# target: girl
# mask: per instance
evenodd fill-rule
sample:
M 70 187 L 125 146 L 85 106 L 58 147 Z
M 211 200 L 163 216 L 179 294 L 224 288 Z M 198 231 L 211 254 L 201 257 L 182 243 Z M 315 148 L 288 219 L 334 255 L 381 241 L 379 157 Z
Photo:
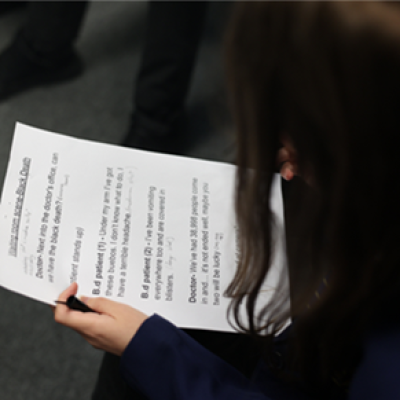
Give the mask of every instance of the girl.
M 397 150 L 392 137 L 400 132 L 400 114 L 398 110 L 400 89 L 400 11 L 397 4 L 377 2 L 359 3 L 332 2 L 281 3 L 248 2 L 237 5 L 228 34 L 227 55 L 233 113 L 238 133 L 237 214 L 240 231 L 241 258 L 236 275 L 226 293 L 233 298 L 231 311 L 239 329 L 256 338 L 260 351 L 260 363 L 249 380 L 232 367 L 204 349 L 167 321 L 155 315 L 149 317 L 130 307 L 102 299 L 85 299 L 88 305 L 101 314 L 81 314 L 58 304 L 55 313 L 56 320 L 80 332 L 93 345 L 121 356 L 121 372 L 130 385 L 138 388 L 150 399 L 391 399 L 400 398 L 400 319 L 398 311 L 400 292 L 400 255 L 397 250 L 400 215 L 400 192 L 393 181 L 397 167 Z M 278 335 L 289 313 L 283 291 L 277 291 L 275 298 L 260 311 L 255 308 L 260 288 L 270 266 L 272 220 L 269 205 L 270 185 L 277 161 L 281 166 L 281 175 L 290 181 L 296 175 L 307 183 L 307 188 L 294 188 L 289 197 L 288 219 L 291 226 L 290 267 L 292 286 L 291 313 L 294 324 Z M 75 284 L 60 295 L 60 301 L 77 292 Z M 239 305 L 245 305 L 248 318 L 243 322 L 238 315 Z

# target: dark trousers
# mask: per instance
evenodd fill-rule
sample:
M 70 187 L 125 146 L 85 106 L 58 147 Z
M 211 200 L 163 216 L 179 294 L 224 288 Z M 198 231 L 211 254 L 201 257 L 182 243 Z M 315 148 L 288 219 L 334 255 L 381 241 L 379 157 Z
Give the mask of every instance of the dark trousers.
M 206 15 L 208 2 L 181 2 L 149 1 L 142 58 L 134 89 L 134 109 L 131 133 L 142 135 L 166 136 L 181 128 L 184 118 L 183 111 Z M 29 2 L 27 19 L 19 37 L 24 42 L 21 48 L 28 49 L 30 60 L 47 63 L 62 63 L 69 54 L 81 28 L 88 4 L 86 1 L 72 2 L 73 1 L 37 2 Z
M 148 133 L 158 136 L 174 134 L 176 130 L 180 130 L 184 121 L 183 110 L 190 83 L 205 19 L 208 2 L 187 1 L 177 2 L 156 2 L 150 1 L 149 6 L 146 27 L 144 46 L 141 63 L 135 86 L 133 123 L 134 129 L 141 130 L 138 134 Z
M 57 1 L 41 2 L 32 1 L 28 2 L 26 22 L 22 28 L 19 36 L 19 40 L 23 41 L 24 46 L 29 52 L 28 56 L 39 63 L 52 63 L 56 64 L 63 61 L 70 54 L 73 44 L 77 37 L 83 21 L 88 2 L 84 1 L 70 2 Z

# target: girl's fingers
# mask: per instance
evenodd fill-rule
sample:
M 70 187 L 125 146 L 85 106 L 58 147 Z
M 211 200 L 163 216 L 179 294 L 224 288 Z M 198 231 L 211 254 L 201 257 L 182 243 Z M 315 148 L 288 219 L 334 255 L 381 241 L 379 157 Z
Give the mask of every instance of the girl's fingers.
M 58 299 L 60 301 L 65 301 L 72 295 L 76 295 L 78 288 L 78 286 L 76 282 L 73 282 L 70 286 L 61 293 Z
M 78 312 L 70 309 L 67 305 L 63 304 L 57 304 L 54 310 L 54 314 L 56 322 L 72 327 L 71 324 L 76 324 L 76 318 L 80 319 L 81 312 Z M 74 282 L 66 289 L 59 295 L 58 301 L 62 302 L 66 302 L 69 297 L 77 294 L 78 286 L 76 282 Z

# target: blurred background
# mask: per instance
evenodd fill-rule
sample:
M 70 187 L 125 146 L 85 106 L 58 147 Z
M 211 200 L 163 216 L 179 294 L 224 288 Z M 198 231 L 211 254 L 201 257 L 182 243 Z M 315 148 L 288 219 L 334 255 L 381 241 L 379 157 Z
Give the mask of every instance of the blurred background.
M 129 128 L 132 109 L 132 97 L 136 75 L 140 63 L 148 2 L 136 1 L 113 2 L 95 1 L 89 4 L 75 48 L 83 60 L 84 68 L 83 74 L 72 80 L 52 85 L 38 86 L 0 101 L 0 174 L 2 183 L 5 175 L 15 123 L 19 121 L 30 125 L 68 135 L 108 143 L 119 144 Z M 92 348 L 75 333 L 54 323 L 52 312 L 47 306 L 0 288 L 0 400 L 89 399 L 96 379 L 102 353 Z M 234 153 L 231 124 L 228 117 L 224 86 L 222 39 L 225 24 L 232 6 L 231 2 L 210 2 L 207 12 L 186 104 L 188 122 L 185 132 L 187 144 L 183 154 L 187 156 L 220 161 L 231 161 Z M 22 3 L 16 7 L 0 1 L 0 53 L 7 48 L 26 19 L 26 6 Z M 0 55 L 0 78 L 2 71 Z

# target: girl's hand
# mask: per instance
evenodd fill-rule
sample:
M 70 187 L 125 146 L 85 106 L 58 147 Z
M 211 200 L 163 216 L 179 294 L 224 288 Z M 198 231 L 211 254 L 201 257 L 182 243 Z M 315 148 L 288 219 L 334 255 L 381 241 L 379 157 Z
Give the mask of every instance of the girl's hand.
M 85 313 L 69 309 L 66 305 L 58 304 L 54 309 L 55 321 L 73 329 L 83 336 L 93 347 L 121 356 L 126 347 L 141 325 L 148 317 L 148 316 L 133 308 L 127 305 L 103 298 L 82 298 L 80 299 L 97 313 Z M 62 301 L 66 301 L 69 296 L 76 295 L 78 287 L 75 282 L 60 295 L 58 300 Z

